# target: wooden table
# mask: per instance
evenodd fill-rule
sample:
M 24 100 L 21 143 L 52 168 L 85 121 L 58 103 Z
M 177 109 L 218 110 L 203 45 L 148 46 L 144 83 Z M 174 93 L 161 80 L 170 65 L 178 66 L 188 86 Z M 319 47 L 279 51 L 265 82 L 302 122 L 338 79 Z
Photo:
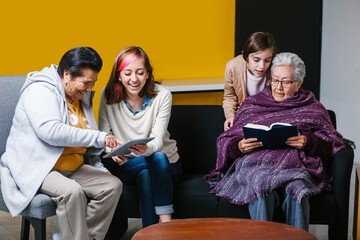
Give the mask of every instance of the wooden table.
M 224 218 L 196 218 L 192 219 L 174 220 L 170 222 L 155 224 L 140 230 L 133 236 L 132 240 L 149 240 L 153 239 L 160 240 L 202 240 L 230 240 L 234 239 L 247 240 L 273 240 L 317 240 L 314 236 L 304 230 L 284 224 L 274 222 L 246 219 Z

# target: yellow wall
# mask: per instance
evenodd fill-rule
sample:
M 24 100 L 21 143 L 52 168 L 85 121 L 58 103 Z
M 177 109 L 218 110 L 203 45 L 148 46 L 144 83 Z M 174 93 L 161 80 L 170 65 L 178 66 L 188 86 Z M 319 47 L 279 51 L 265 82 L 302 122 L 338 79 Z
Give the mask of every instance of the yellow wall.
M 98 111 L 99 92 L 106 83 L 114 57 L 119 50 L 130 45 L 137 45 L 142 47 L 148 54 L 154 69 L 155 80 L 175 79 L 218 78 L 223 77 L 225 63 L 234 56 L 235 0 L 183 0 L 179 1 L 157 0 L 101 0 L 88 0 L 84 1 L 70 0 L 54 1 L 44 0 L 26 1 L 2 1 L 0 19 L 1 24 L 0 65 L 0 75 L 19 74 L 26 74 L 31 71 L 39 70 L 53 63 L 57 65 L 61 57 L 67 50 L 77 46 L 91 46 L 102 56 L 104 63 L 103 69 L 99 75 L 99 80 L 94 89 L 98 92 L 94 100 L 96 116 Z
M 173 105 L 222 105 L 223 99 L 223 92 L 215 91 L 217 92 L 208 92 L 188 93 L 176 93 L 172 94 L 173 98 Z

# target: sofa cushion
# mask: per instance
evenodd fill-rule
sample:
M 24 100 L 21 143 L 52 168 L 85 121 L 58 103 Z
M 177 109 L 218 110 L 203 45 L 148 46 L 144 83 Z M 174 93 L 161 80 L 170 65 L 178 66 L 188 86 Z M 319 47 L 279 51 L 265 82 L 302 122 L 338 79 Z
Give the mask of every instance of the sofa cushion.
M 209 194 L 210 188 L 208 184 L 203 180 L 203 174 L 184 174 L 184 180 L 175 187 L 174 196 L 174 218 L 194 218 L 213 217 L 217 217 L 217 206 L 218 198 L 213 194 Z
M 250 217 L 247 205 L 237 205 L 230 203 L 230 201 L 228 199 L 224 198 L 220 197 L 222 198 L 219 198 L 218 209 L 218 216 L 221 217 L 240 218 L 245 218 L 250 219 Z
M 183 176 L 183 181 L 178 184 L 174 187 L 174 218 L 206 217 L 217 217 L 217 202 L 218 198 L 214 195 L 209 193 L 210 189 L 208 184 L 203 181 L 203 174 L 189 174 Z M 117 208 L 116 213 L 123 217 L 140 218 L 138 187 L 134 185 L 124 184 L 123 189 Z
M 125 184 L 123 186 L 123 190 L 119 201 L 117 207 L 115 214 L 119 214 L 119 216 L 124 217 L 137 218 L 141 218 L 139 204 L 139 198 L 138 189 L 137 185 Z
M 205 174 L 215 168 L 216 160 L 216 138 L 223 132 L 225 117 L 221 106 L 215 105 L 174 105 L 172 108 L 171 116 L 168 128 L 171 138 L 177 141 L 178 152 L 182 163 L 184 173 L 201 173 Z
M 35 218 L 42 219 L 46 219 L 46 218 L 51 216 L 56 215 L 56 207 L 57 209 L 56 203 L 52 200 L 50 196 L 46 195 L 47 194 L 38 193 L 32 200 L 30 203 L 21 213 L 22 216 Z
M 334 209 L 337 209 L 336 202 L 334 195 L 331 191 L 324 191 L 316 195 L 310 197 L 310 223 L 313 224 L 332 224 L 335 222 L 336 212 Z M 331 209 L 331 211 L 328 210 Z
M 20 214 L 21 215 L 27 217 L 29 217 L 41 219 L 45 219 L 56 214 L 56 203 L 52 201 L 51 197 L 47 195 L 41 193 L 36 195 L 35 196 L 30 203 Z M 0 186 L 0 210 L 4 211 L 9 212 L 4 202 Z

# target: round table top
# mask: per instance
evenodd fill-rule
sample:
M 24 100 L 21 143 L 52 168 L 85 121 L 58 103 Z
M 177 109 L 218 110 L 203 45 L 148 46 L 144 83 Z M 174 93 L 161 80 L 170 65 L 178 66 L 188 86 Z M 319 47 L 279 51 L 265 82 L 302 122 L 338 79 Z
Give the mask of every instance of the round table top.
M 147 240 L 151 239 L 162 240 L 177 240 L 194 240 L 204 239 L 209 240 L 219 240 L 223 239 L 230 240 L 234 239 L 249 240 L 265 239 L 288 240 L 316 240 L 316 238 L 305 230 L 288 225 L 275 222 L 246 219 L 230 218 L 195 218 L 191 219 L 174 220 L 170 222 L 155 224 L 140 230 L 133 236 L 132 240 Z

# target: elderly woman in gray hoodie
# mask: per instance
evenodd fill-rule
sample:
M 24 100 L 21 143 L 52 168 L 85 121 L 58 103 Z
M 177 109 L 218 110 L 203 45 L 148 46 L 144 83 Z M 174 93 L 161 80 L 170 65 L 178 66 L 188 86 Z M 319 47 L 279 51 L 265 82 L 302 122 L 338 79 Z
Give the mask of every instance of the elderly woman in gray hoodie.
M 57 204 L 57 212 L 61 232 L 53 235 L 53 239 L 80 240 L 88 240 L 89 236 L 94 239 L 104 239 L 122 190 L 122 185 L 119 179 L 109 174 L 107 170 L 101 163 L 99 157 L 105 146 L 112 148 L 116 146 L 119 140 L 105 132 L 98 131 L 92 108 L 92 99 L 95 92 L 91 91 L 97 79 L 98 74 L 102 67 L 102 60 L 96 51 L 87 47 L 79 47 L 70 50 L 63 55 L 58 67 L 54 65 L 39 72 L 33 72 L 29 73 L 22 89 L 20 98 L 16 108 L 13 123 L 7 143 L 5 152 L 2 156 L 0 164 L 2 189 L 5 202 L 13 217 L 17 215 L 30 203 L 37 191 L 50 195 Z

